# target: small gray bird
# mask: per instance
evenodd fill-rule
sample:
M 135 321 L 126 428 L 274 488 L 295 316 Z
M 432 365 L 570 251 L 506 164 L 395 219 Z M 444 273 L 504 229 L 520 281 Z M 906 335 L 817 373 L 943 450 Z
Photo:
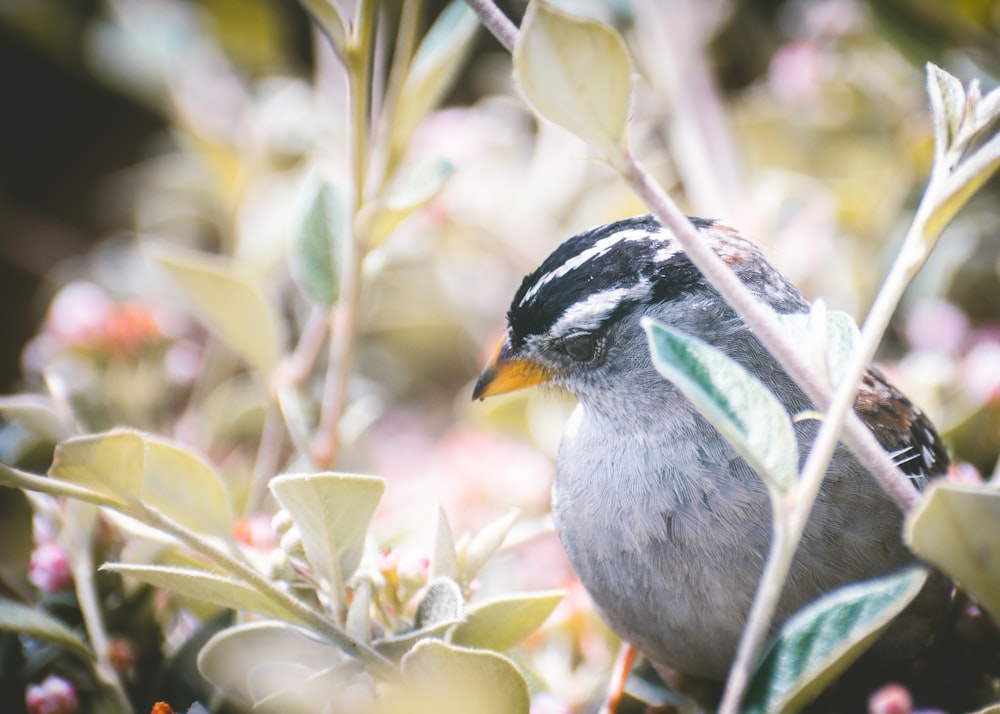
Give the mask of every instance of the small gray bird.
M 722 680 L 728 672 L 761 574 L 771 538 L 771 510 L 766 485 L 727 442 L 653 365 L 641 319 L 645 315 L 699 338 L 721 350 L 760 379 L 792 415 L 816 408 L 687 257 L 674 237 L 649 215 L 591 229 L 565 241 L 519 286 L 507 315 L 508 331 L 474 387 L 476 400 L 541 383 L 563 387 L 579 399 L 559 447 L 553 505 L 556 527 L 575 571 L 611 629 L 655 662 L 690 675 Z M 776 625 L 803 606 L 840 585 L 886 574 L 914 561 L 901 540 L 901 512 L 843 444 L 837 449 L 807 526 L 777 612 Z M 919 483 L 948 469 L 948 454 L 928 418 L 874 370 L 867 372 L 854 409 L 904 471 Z M 806 313 L 810 306 L 801 293 L 749 242 L 736 231 L 711 220 L 692 219 L 702 237 L 736 273 L 753 294 L 779 313 Z M 801 454 L 807 454 L 817 429 L 815 420 L 802 420 L 795 427 Z

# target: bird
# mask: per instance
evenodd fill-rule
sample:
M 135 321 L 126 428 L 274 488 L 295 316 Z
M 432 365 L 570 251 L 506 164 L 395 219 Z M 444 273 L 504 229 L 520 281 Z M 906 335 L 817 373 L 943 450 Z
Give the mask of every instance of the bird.
M 686 255 L 677 238 L 649 214 L 595 227 L 566 239 L 519 285 L 506 316 L 507 329 L 474 385 L 473 399 L 481 399 L 535 385 L 567 390 L 578 398 L 557 450 L 552 506 L 554 524 L 575 573 L 611 630 L 658 666 L 699 678 L 723 681 L 733 660 L 766 559 L 772 532 L 772 510 L 765 482 L 681 392 L 655 369 L 642 322 L 647 316 L 716 347 L 759 379 L 791 415 L 815 412 L 816 407 Z M 902 512 L 845 445 L 837 446 L 792 565 L 774 618 L 774 629 L 796 611 L 839 586 L 895 572 L 915 561 L 902 541 Z M 948 471 L 949 454 L 929 418 L 873 367 L 864 375 L 853 409 L 916 487 Z M 699 235 L 732 270 L 755 297 L 779 314 L 808 313 L 811 304 L 756 246 L 736 230 L 714 219 L 690 218 Z M 800 419 L 794 427 L 803 463 L 817 432 L 817 419 Z

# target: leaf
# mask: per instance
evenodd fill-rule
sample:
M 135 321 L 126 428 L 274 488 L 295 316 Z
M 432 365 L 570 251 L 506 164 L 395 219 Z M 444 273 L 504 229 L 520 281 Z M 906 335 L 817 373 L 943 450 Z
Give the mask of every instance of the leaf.
M 104 433 L 73 438 L 57 445 L 49 472 L 50 477 L 70 482 L 106 496 L 115 501 L 127 504 L 134 504 L 140 501 L 142 486 L 144 455 L 144 444 L 142 436 L 138 432 L 126 430 L 116 430 Z
M 106 563 L 99 569 L 135 578 L 158 588 L 169 590 L 183 596 L 201 600 L 228 608 L 267 615 L 290 622 L 302 624 L 297 613 L 284 607 L 244 582 L 222 575 L 194 568 L 148 565 L 130 565 L 119 563 Z
M 42 639 L 74 654 L 86 661 L 92 660 L 93 655 L 83 640 L 63 623 L 40 610 L 5 599 L 0 599 L 0 630 Z
M 384 480 L 370 476 L 333 473 L 287 474 L 271 479 L 270 488 L 278 502 L 289 514 L 300 532 L 306 556 L 317 577 L 328 582 L 331 597 L 337 598 L 338 607 L 346 608 L 345 583 L 356 570 L 362 558 L 365 539 L 372 516 L 385 488 Z
M 822 301 L 817 301 L 809 313 L 790 313 L 777 315 L 789 341 L 816 370 L 824 370 L 829 376 L 830 386 L 835 387 L 843 377 L 855 347 L 860 338 L 860 332 L 853 318 L 846 313 L 839 311 L 827 311 Z
M 681 391 L 750 464 L 771 488 L 784 491 L 792 484 L 797 475 L 798 449 L 790 417 L 775 396 L 757 379 L 734 361 L 712 346 L 645 317 L 643 324 L 648 336 L 654 364 L 660 373 L 675 384 Z
M 282 325 L 274 308 L 251 278 L 243 274 L 231 260 L 173 246 L 151 246 L 147 249 L 152 257 L 182 289 L 205 325 L 221 339 L 264 378 L 268 378 L 278 362 L 283 342 Z
M 143 438 L 145 443 L 141 498 L 143 502 L 196 532 L 224 538 L 231 537 L 234 516 L 228 490 L 221 477 L 209 464 L 186 449 L 154 437 L 147 436 Z
M 340 293 L 340 274 L 348 239 L 348 217 L 346 201 L 342 190 L 324 181 L 313 199 L 293 242 L 289 255 L 292 276 L 304 294 L 318 305 L 330 307 L 338 301 Z
M 425 640 L 416 645 L 402 660 L 401 667 L 405 682 L 404 686 L 389 696 L 390 704 L 385 711 L 395 714 L 489 714 L 527 714 L 530 702 L 527 685 L 523 677 L 510 660 L 496 653 L 456 647 L 437 640 Z
M 20 394 L 0 397 L 0 413 L 5 419 L 18 423 L 38 437 L 52 443 L 56 443 L 74 436 L 73 426 L 60 416 L 52 399 L 34 394 Z
M 442 639 L 451 628 L 459 622 L 458 618 L 449 620 L 444 620 L 428 627 L 413 630 L 400 635 L 379 639 L 374 642 L 374 648 L 378 653 L 391 660 L 398 661 L 418 643 L 428 639 Z
M 514 49 L 513 60 L 516 82 L 529 105 L 541 116 L 561 126 L 594 145 L 610 160 L 619 155 L 624 142 L 632 90 L 631 63 L 625 43 L 615 30 L 597 21 L 568 14 L 547 3 L 537 0 L 528 6 Z
M 991 484 L 963 484 L 935 479 L 927 488 L 917 506 L 907 514 L 904 533 L 906 544 L 922 559 L 939 568 L 955 580 L 996 620 L 1000 621 L 1000 493 Z
M 385 241 L 405 219 L 424 206 L 439 194 L 454 169 L 451 163 L 438 157 L 429 157 L 405 167 L 397 178 L 393 181 L 386 197 L 365 206 L 361 220 L 367 222 L 366 234 L 370 247 L 376 247 Z
M 404 79 L 390 125 L 390 171 L 405 151 L 416 128 L 432 109 L 442 101 L 456 79 L 471 48 L 479 23 L 474 13 L 460 0 L 453 0 L 438 17 L 421 42 Z
M 927 86 L 935 132 L 935 164 L 941 164 L 952 145 L 964 114 L 966 101 L 964 88 L 959 80 L 933 63 L 926 63 Z
M 301 0 L 302 5 L 310 15 L 320 30 L 327 38 L 339 58 L 343 60 L 347 40 L 344 23 L 336 7 L 328 0 Z
M 868 648 L 890 623 L 919 593 L 927 577 L 927 571 L 919 567 L 913 567 L 889 576 L 842 587 L 828 594 L 801 610 L 786 622 L 762 660 L 753 678 L 747 698 L 741 711 L 748 713 L 798 711 L 811 701 Z
M 301 670 L 296 681 L 301 682 L 311 673 L 320 672 L 331 667 L 351 663 L 351 659 L 338 648 L 313 636 L 307 631 L 284 622 L 264 621 L 231 626 L 213 636 L 199 651 L 197 663 L 199 672 L 210 682 L 223 691 L 240 693 L 250 704 L 256 704 L 261 693 L 252 691 L 253 680 L 261 673 L 261 666 L 293 664 Z
M 26 495 L 22 490 L 13 488 L 0 488 L 0 582 L 4 583 L 10 592 L 15 593 L 25 599 L 29 599 L 32 592 L 32 587 L 27 579 L 31 555 L 34 549 L 33 528 L 33 511 Z
M 947 178 L 945 184 L 935 196 L 936 200 L 930 211 L 925 223 L 924 230 L 925 239 L 932 245 L 958 212 L 979 189 L 1000 167 L 1000 135 L 995 135 L 971 154 L 963 159 Z
M 497 651 L 506 651 L 517 645 L 541 626 L 565 595 L 562 591 L 552 591 L 503 596 L 478 603 L 468 608 L 464 622 L 456 626 L 448 638 L 453 644 Z
M 353 594 L 345 622 L 345 629 L 348 635 L 361 642 L 369 644 L 372 638 L 371 623 L 372 587 L 372 580 L 363 577 L 353 590 Z
M 455 547 L 454 539 L 444 511 L 439 507 L 437 515 L 434 544 L 429 570 L 429 578 L 446 577 L 458 582 L 460 577 L 459 568 Z
M 29 490 L 80 500 L 88 503 L 115 508 L 123 508 L 126 504 L 116 497 L 82 486 L 72 483 L 31 473 L 10 467 L 0 461 L 0 485 Z
M 442 576 L 434 579 L 428 584 L 416 610 L 414 625 L 416 629 L 425 629 L 442 622 L 459 620 L 462 616 L 463 607 L 464 603 L 461 590 L 457 583 L 450 578 Z
M 470 584 L 489 559 L 499 550 L 519 515 L 519 511 L 515 509 L 485 527 L 472 539 L 461 555 L 459 564 L 462 581 Z

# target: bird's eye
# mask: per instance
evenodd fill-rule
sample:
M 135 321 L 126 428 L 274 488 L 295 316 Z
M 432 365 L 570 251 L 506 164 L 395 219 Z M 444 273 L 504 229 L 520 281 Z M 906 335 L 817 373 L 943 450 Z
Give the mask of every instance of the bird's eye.
M 594 333 L 586 332 L 581 332 L 569 336 L 563 339 L 559 344 L 559 349 L 574 361 L 585 362 L 592 360 L 595 354 L 597 347 L 597 338 Z

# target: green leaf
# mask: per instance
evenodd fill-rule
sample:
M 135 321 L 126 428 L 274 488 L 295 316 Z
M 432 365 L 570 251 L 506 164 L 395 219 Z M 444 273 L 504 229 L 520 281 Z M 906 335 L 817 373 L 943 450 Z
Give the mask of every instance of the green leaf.
M 927 578 L 927 570 L 914 567 L 889 576 L 842 587 L 824 596 L 797 613 L 786 622 L 759 665 L 742 709 L 745 713 L 798 711 L 811 701 L 867 649 L 892 621 L 919 593 Z
M 290 622 L 303 624 L 298 615 L 244 582 L 225 576 L 195 568 L 149 565 L 131 565 L 119 563 L 105 563 L 100 569 L 135 578 L 153 586 L 174 592 L 181 596 L 197 599 L 227 608 L 266 615 Z
M 958 212 L 979 189 L 1000 167 L 1000 134 L 994 136 L 968 156 L 964 157 L 953 172 L 947 178 L 939 193 L 933 194 L 936 200 L 929 213 L 924 228 L 924 236 L 928 243 L 933 244 Z
M 16 469 L 0 462 L 0 485 L 29 490 L 80 500 L 88 503 L 115 508 L 122 508 L 127 505 L 119 498 L 84 486 Z
M 38 437 L 52 443 L 56 443 L 74 436 L 74 427 L 60 416 L 52 399 L 34 394 L 19 394 L 0 397 L 0 413 L 5 419 L 18 423 Z
M 33 510 L 23 490 L 12 488 L 0 488 L 0 579 L 7 587 L 9 592 L 15 592 L 26 600 L 31 597 L 32 587 L 27 578 L 31 555 L 34 549 L 33 528 Z
M 455 581 L 450 578 L 442 576 L 436 578 L 429 582 L 419 603 L 416 611 L 414 625 L 416 629 L 424 629 L 445 621 L 457 622 L 462 616 L 464 602 L 461 589 Z
M 150 255 L 182 289 L 202 321 L 232 349 L 264 378 L 268 378 L 279 360 L 283 342 L 282 325 L 275 309 L 252 278 L 244 274 L 232 260 L 176 247 L 162 245 L 148 248 Z
M 405 219 L 423 207 L 439 194 L 454 169 L 452 163 L 437 157 L 427 157 L 403 168 L 388 190 L 386 197 L 365 206 L 361 220 L 368 223 L 365 234 L 371 247 L 376 247 L 386 240 Z
M 618 33 L 603 23 L 566 13 L 545 2 L 536 0 L 528 6 L 514 49 L 513 59 L 516 82 L 529 105 L 541 116 L 563 127 L 597 147 L 606 158 L 612 160 L 619 155 L 624 142 L 632 89 L 632 69 L 627 47 Z
M 675 384 L 680 390 L 738 451 L 771 488 L 783 491 L 791 485 L 796 477 L 798 465 L 798 449 L 791 420 L 784 408 L 767 388 L 744 368 L 715 348 L 695 338 L 646 318 L 643 323 L 648 335 L 654 364 L 660 373 Z
M 345 621 L 345 629 L 348 635 L 361 642 L 369 644 L 372 638 L 371 621 L 372 592 L 373 588 L 372 581 L 368 578 L 362 578 L 354 588 L 352 597 Z
M 519 515 L 519 511 L 515 509 L 483 528 L 471 541 L 460 555 L 459 564 L 462 581 L 470 584 L 489 559 L 499 550 Z
M 402 660 L 401 667 L 405 682 L 402 688 L 389 696 L 390 704 L 386 711 L 395 714 L 467 714 L 528 714 L 530 702 L 527 685 L 523 677 L 510 660 L 496 653 L 456 647 L 437 640 L 425 640 L 416 645 Z
M 437 515 L 433 551 L 430 561 L 429 574 L 430 578 L 446 577 L 458 583 L 460 576 L 460 571 L 453 536 L 444 510 L 439 507 Z
M 330 43 L 338 57 L 343 60 L 347 40 L 344 23 L 336 7 L 328 0 L 301 0 L 302 5 L 311 16 L 314 22 Z
M 330 668 L 351 663 L 351 659 L 338 648 L 313 636 L 309 632 L 283 622 L 265 621 L 231 626 L 214 636 L 200 649 L 197 662 L 199 672 L 210 682 L 224 692 L 237 694 L 252 706 L 274 693 L 267 688 L 262 692 L 259 685 L 261 676 L 270 669 L 291 664 L 298 670 L 293 681 L 300 686 L 312 675 Z M 297 708 L 286 711 L 306 711 Z
M 1000 621 L 1000 492 L 991 484 L 965 484 L 935 480 L 925 490 L 918 505 L 906 515 L 905 542 L 920 558 L 939 568 L 959 583 L 995 620 Z
M 827 311 L 822 301 L 817 301 L 809 313 L 778 314 L 778 318 L 790 342 L 813 367 L 816 371 L 823 370 L 829 377 L 829 385 L 834 388 L 843 377 L 855 347 L 860 338 L 860 332 L 853 318 L 846 313 L 838 311 Z
M 0 630 L 42 639 L 74 654 L 86 661 L 92 660 L 93 656 L 85 642 L 75 633 L 60 621 L 37 609 L 5 599 L 0 599 Z
M 323 183 L 314 198 L 295 237 L 289 257 L 292 276 L 304 294 L 317 304 L 328 307 L 338 302 L 340 291 L 340 272 L 345 258 L 344 254 L 348 238 L 348 215 L 345 197 L 342 190 L 328 183 Z
M 471 48 L 479 23 L 474 13 L 460 0 L 453 0 L 441 13 L 421 42 L 404 79 L 390 125 L 390 151 L 389 166 L 390 172 L 405 152 L 417 126 L 444 98 L 456 79 Z
M 49 472 L 50 477 L 63 480 L 99 493 L 114 501 L 127 504 L 137 504 L 141 499 L 144 457 L 144 440 L 138 432 L 126 430 L 116 430 L 104 433 L 73 438 L 57 445 Z
M 196 532 L 226 538 L 231 536 L 234 517 L 229 493 L 220 475 L 209 464 L 186 449 L 151 436 L 145 436 L 145 443 L 141 500 L 174 520 Z
M 391 660 L 398 661 L 417 644 L 422 641 L 430 639 L 442 639 L 452 627 L 460 621 L 456 618 L 448 620 L 443 620 L 427 627 L 412 630 L 403 634 L 379 639 L 374 642 L 374 648 L 378 653 Z
M 289 514 L 300 532 L 306 556 L 317 577 L 328 584 L 329 594 L 337 600 L 338 607 L 346 609 L 345 584 L 357 568 L 362 558 L 367 531 L 372 517 L 385 488 L 384 480 L 372 476 L 332 473 L 285 474 L 271 480 L 270 489 L 279 503 Z
M 540 627 L 563 598 L 565 593 L 559 591 L 509 595 L 480 602 L 468 608 L 464 622 L 456 626 L 448 638 L 453 644 L 499 651 L 507 651 L 518 644 Z
M 965 111 L 966 99 L 965 89 L 957 78 L 932 63 L 926 63 L 927 86 L 935 132 L 935 163 L 940 165 L 951 147 L 959 129 Z

